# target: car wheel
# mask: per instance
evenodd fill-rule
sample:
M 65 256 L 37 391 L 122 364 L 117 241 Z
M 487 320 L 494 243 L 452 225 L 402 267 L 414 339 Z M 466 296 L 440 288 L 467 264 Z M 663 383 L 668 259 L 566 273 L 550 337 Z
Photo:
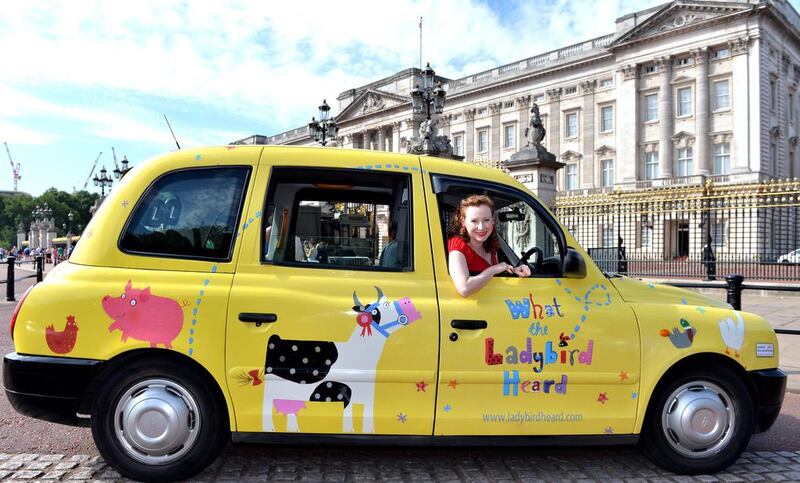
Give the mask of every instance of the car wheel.
M 145 481 L 171 481 L 188 478 L 201 471 L 216 458 L 229 437 L 228 417 L 224 403 L 214 396 L 216 392 L 209 382 L 194 371 L 170 361 L 154 362 L 140 360 L 111 375 L 105 382 L 92 410 L 92 432 L 95 443 L 104 459 L 125 477 Z
M 670 471 L 681 474 L 715 473 L 731 465 L 745 449 L 754 428 L 754 408 L 751 394 L 741 377 L 731 369 L 722 365 L 705 370 L 694 370 L 676 377 L 660 388 L 654 395 L 642 433 L 641 446 L 646 456 L 658 465 Z

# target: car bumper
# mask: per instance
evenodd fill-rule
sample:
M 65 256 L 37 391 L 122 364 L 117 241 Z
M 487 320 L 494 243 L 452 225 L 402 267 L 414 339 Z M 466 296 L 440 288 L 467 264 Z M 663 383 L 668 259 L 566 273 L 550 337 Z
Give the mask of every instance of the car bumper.
M 751 371 L 749 374 L 755 390 L 756 402 L 756 433 L 767 431 L 773 424 L 777 418 L 780 412 L 786 388 L 787 378 L 786 374 L 778 368 L 774 369 Z
M 7 397 L 11 404 L 19 413 L 35 418 L 72 426 L 89 426 L 89 419 L 77 416 L 88 387 L 102 365 L 102 361 L 85 359 L 22 355 L 14 352 L 4 356 L 3 365 L 3 384 Z

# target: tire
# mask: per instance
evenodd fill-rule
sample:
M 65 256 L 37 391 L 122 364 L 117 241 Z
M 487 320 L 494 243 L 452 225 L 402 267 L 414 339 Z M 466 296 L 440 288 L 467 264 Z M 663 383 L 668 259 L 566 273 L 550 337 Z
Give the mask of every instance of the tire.
M 156 362 L 140 359 L 115 372 L 105 381 L 92 410 L 91 426 L 93 438 L 101 456 L 123 476 L 141 481 L 171 481 L 188 478 L 202 471 L 216 458 L 229 438 L 228 416 L 224 401 L 214 396 L 218 391 L 196 371 L 176 362 L 164 360 Z
M 694 369 L 672 378 L 656 392 L 649 408 L 642 432 L 641 447 L 645 455 L 658 466 L 679 474 L 693 475 L 718 472 L 733 464 L 745 449 L 753 432 L 755 421 L 755 411 L 751 394 L 741 377 L 733 370 L 724 366 L 711 366 L 704 369 Z

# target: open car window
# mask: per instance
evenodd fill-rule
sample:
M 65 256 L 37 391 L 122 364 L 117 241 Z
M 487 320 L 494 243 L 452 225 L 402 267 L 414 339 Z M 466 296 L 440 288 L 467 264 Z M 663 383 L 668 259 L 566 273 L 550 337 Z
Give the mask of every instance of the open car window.
M 529 252 L 528 264 L 532 269 L 532 276 L 556 276 L 561 275 L 564 250 L 562 236 L 555 223 L 538 204 L 534 198 L 507 187 L 446 176 L 434 175 L 433 182 L 439 205 L 443 234 L 446 241 L 449 226 L 462 199 L 473 194 L 480 194 L 489 196 L 495 204 L 496 218 L 495 228 L 499 238 L 498 260 L 516 265 L 524 255 Z
M 274 168 L 268 192 L 262 247 L 262 261 L 283 264 L 297 264 L 310 268 L 347 268 L 373 270 L 410 270 L 413 266 L 411 254 L 410 176 L 405 174 L 356 172 L 345 170 Z

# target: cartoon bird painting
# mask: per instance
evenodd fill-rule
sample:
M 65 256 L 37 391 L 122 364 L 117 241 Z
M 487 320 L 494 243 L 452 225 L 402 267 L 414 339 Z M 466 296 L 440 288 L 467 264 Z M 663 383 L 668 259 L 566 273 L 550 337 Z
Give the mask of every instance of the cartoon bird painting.
M 51 351 L 57 354 L 65 354 L 72 351 L 76 343 L 78 330 L 74 315 L 70 315 L 66 317 L 67 322 L 63 331 L 56 331 L 53 324 L 46 327 L 45 335 L 47 344 Z
M 671 332 L 666 329 L 659 330 L 659 334 L 663 337 L 667 337 L 673 344 L 677 348 L 687 348 L 691 346 L 697 331 L 694 327 L 691 326 L 689 321 L 684 318 L 680 319 L 681 330 L 674 326 Z
M 743 345 L 745 324 L 739 312 L 735 312 L 738 322 L 737 324 L 730 316 L 718 321 L 721 336 L 726 346 L 725 353 L 729 355 L 731 354 L 730 349 L 733 349 L 735 357 L 739 358 L 739 351 Z

